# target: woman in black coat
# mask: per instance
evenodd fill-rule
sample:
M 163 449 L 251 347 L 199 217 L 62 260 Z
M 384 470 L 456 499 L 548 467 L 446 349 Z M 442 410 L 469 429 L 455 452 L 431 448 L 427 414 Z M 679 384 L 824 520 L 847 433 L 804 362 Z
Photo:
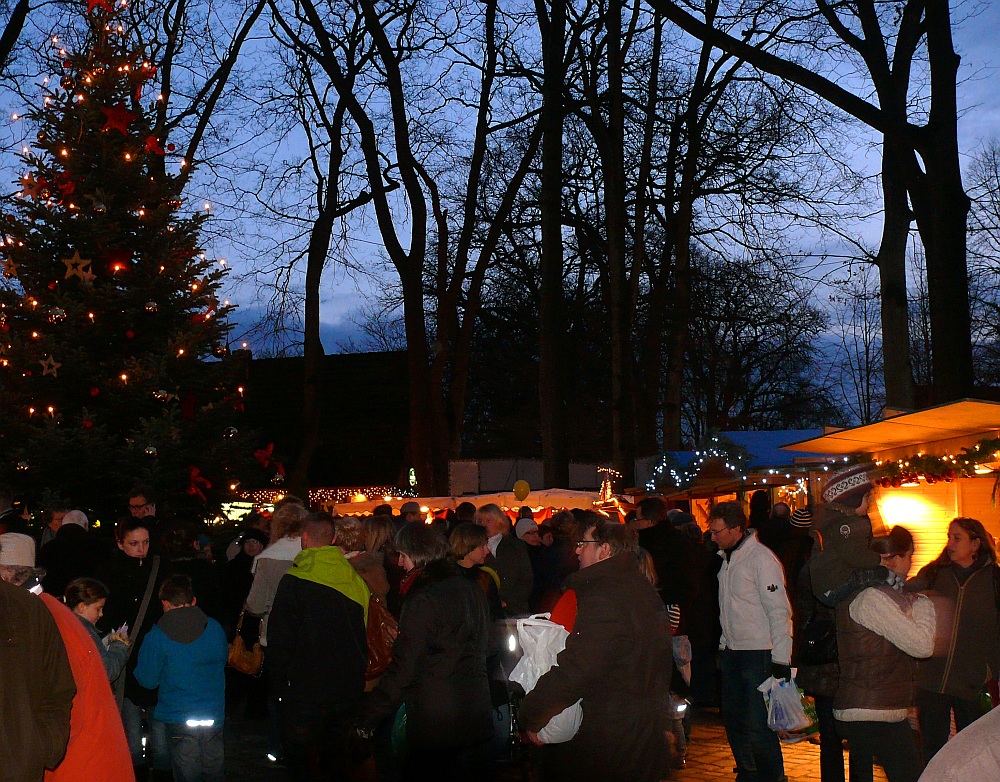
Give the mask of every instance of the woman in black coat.
M 405 702 L 407 754 L 402 778 L 448 780 L 489 779 L 492 775 L 490 746 L 493 732 L 487 662 L 490 616 L 485 596 L 477 584 L 459 573 L 455 564 L 447 560 L 449 545 L 437 531 L 424 524 L 408 524 L 398 532 L 395 545 L 406 574 L 401 586 L 404 600 L 391 664 L 363 705 L 358 727 L 368 733 L 395 714 Z

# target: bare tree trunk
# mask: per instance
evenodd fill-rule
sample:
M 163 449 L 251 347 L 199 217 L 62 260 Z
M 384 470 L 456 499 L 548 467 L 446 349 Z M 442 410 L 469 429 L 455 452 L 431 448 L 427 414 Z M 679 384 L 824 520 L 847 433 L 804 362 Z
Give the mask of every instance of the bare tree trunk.
M 22 31 L 30 5 L 29 0 L 19 0 L 12 11 L 0 38 L 0 74 L 5 70 L 18 39 Z
M 562 216 L 564 104 L 566 0 L 551 0 L 548 12 L 543 0 L 536 0 L 536 10 L 541 34 L 543 51 L 542 147 L 539 204 L 541 235 L 540 262 L 539 352 L 539 389 L 540 421 L 545 488 L 569 488 L 569 462 L 566 433 L 567 361 L 566 319 L 563 280 Z
M 635 473 L 635 442 L 633 385 L 634 359 L 632 352 L 632 325 L 633 321 L 626 250 L 627 211 L 626 204 L 626 179 L 624 167 L 624 97 L 622 77 L 622 6 L 620 0 L 609 0 L 604 17 L 606 40 L 608 85 L 607 90 L 607 144 L 597 146 L 601 152 L 604 183 L 605 228 L 609 277 L 611 348 L 611 393 L 612 459 L 615 469 L 621 473 L 623 486 L 633 486 Z
M 881 243 L 876 259 L 880 277 L 883 365 L 886 406 L 910 410 L 915 407 L 913 376 L 909 347 L 910 342 L 906 279 L 906 254 L 911 218 L 905 186 L 901 180 L 901 173 L 891 153 L 883 146 L 882 186 L 884 206 L 884 217 Z

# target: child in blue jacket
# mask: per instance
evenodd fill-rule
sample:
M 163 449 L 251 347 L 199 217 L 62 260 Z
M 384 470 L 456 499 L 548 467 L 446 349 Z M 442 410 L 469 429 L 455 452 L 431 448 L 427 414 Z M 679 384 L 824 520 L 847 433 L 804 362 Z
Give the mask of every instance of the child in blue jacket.
M 228 655 L 228 643 L 221 625 L 197 607 L 190 577 L 178 574 L 166 578 L 158 591 L 164 614 L 157 624 L 146 636 L 141 646 L 135 676 L 141 686 L 160 689 L 154 717 L 167 725 L 168 741 L 175 782 L 225 782 L 223 732 L 225 693 L 225 667 Z

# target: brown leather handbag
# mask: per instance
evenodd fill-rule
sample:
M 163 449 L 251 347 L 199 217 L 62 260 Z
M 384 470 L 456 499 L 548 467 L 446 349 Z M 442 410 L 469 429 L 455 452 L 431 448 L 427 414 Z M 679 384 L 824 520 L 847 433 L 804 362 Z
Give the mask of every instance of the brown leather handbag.
M 374 594 L 370 596 L 367 625 L 367 645 L 369 662 L 365 674 L 365 680 L 371 681 L 381 676 L 388 667 L 392 657 L 392 649 L 398 630 L 398 624 L 392 615 Z
M 236 627 L 236 632 L 233 642 L 229 644 L 229 651 L 227 661 L 228 665 L 238 671 L 256 677 L 261 676 L 264 656 L 263 650 L 259 642 L 254 643 L 252 650 L 248 650 L 240 633 L 245 611 L 245 608 L 240 614 Z

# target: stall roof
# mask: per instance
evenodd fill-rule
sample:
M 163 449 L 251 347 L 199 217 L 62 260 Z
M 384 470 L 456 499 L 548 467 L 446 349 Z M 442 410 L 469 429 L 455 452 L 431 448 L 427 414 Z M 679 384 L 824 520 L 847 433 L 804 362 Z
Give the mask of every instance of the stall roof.
M 463 502 L 471 502 L 478 507 L 490 503 L 506 507 L 518 507 L 524 505 L 535 507 L 571 508 L 593 509 L 600 496 L 598 492 L 590 492 L 559 489 L 545 489 L 531 492 L 523 502 L 518 500 L 512 491 L 477 495 L 434 497 L 401 498 L 386 500 L 379 499 L 353 503 L 338 503 L 334 507 L 338 514 L 347 515 L 369 513 L 376 507 L 383 504 L 390 504 L 397 513 L 402 503 L 414 501 L 433 510 L 454 509 Z
M 915 412 L 901 414 L 871 424 L 837 430 L 821 436 L 783 445 L 784 450 L 816 452 L 824 454 L 850 454 L 885 450 L 986 433 L 1000 429 L 1000 403 L 973 399 L 964 399 Z

